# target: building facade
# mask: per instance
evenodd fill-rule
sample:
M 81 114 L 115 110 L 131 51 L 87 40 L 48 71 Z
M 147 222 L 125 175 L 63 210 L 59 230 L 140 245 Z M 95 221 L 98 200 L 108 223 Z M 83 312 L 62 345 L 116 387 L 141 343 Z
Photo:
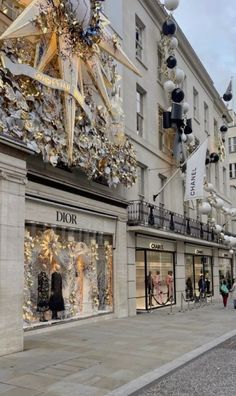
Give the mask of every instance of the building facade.
M 160 46 L 162 35 L 162 26 L 167 17 L 164 7 L 157 1 L 147 1 L 131 0 L 127 2 L 117 1 L 116 8 L 120 7 L 119 14 L 123 16 L 116 28 L 121 37 L 124 49 L 140 71 L 143 77 L 137 77 L 123 69 L 123 100 L 126 111 L 126 132 L 135 144 L 139 164 L 137 184 L 125 194 L 129 202 L 128 213 L 128 275 L 129 315 L 135 315 L 137 309 L 144 310 L 165 305 L 170 303 L 169 295 L 173 292 L 175 303 L 180 304 L 182 295 L 186 296 L 186 290 L 190 284 L 191 293 L 199 291 L 199 281 L 202 274 L 206 277 L 208 292 L 218 294 L 220 277 L 233 277 L 233 257 L 214 232 L 210 220 L 214 218 L 218 225 L 226 223 L 226 230 L 230 231 L 230 223 L 226 215 L 213 208 L 209 216 L 201 215 L 198 201 L 184 202 L 184 179 L 180 171 L 162 191 L 163 186 L 176 170 L 176 162 L 173 156 L 173 131 L 168 132 L 163 127 L 163 113 L 169 105 L 163 87 L 165 80 L 161 69 L 163 61 Z M 208 137 L 208 156 L 222 148 L 222 136 L 220 130 L 221 124 L 232 120 L 212 81 L 190 44 L 178 26 L 176 35 L 179 45 L 176 54 L 178 65 L 185 73 L 185 78 L 180 87 L 185 91 L 185 100 L 190 104 L 188 117 L 192 119 L 192 125 L 195 138 L 199 143 Z M 206 181 L 214 185 L 216 195 L 222 199 L 225 207 L 231 208 L 229 184 L 227 146 L 223 146 L 224 160 L 206 165 Z M 104 7 L 111 20 L 115 22 L 115 16 L 108 2 Z M 155 290 L 152 298 L 150 289 Z
M 180 173 L 158 194 L 167 181 L 178 168 L 173 157 L 173 131 L 163 130 L 163 113 L 166 109 L 167 103 L 163 88 L 164 79 L 160 69 L 161 55 L 159 49 L 162 25 L 167 15 L 157 1 L 121 0 L 114 2 L 108 0 L 104 4 L 104 13 L 111 21 L 112 27 L 122 41 L 122 47 L 143 76 L 139 78 L 119 65 L 118 70 L 122 77 L 121 91 L 125 113 L 125 128 L 136 149 L 138 161 L 136 184 L 130 189 L 120 186 L 116 189 L 89 179 L 79 170 L 52 166 L 44 163 L 40 155 L 25 145 L 5 135 L 0 135 L 0 190 L 1 198 L 0 237 L 1 241 L 0 258 L 1 339 L 0 350 L 2 355 L 23 349 L 23 331 L 57 323 L 58 319 L 66 322 L 90 316 L 94 320 L 132 316 L 139 310 L 163 307 L 172 303 L 180 304 L 182 295 L 186 296 L 186 287 L 191 295 L 198 291 L 201 274 L 206 282 L 206 291 L 209 295 L 218 293 L 220 277 L 233 278 L 233 256 L 215 233 L 208 217 L 200 214 L 198 202 L 184 203 L 184 180 Z M 177 35 L 179 46 L 176 54 L 179 66 L 185 71 L 184 90 L 189 104 L 195 138 L 201 143 L 208 135 L 209 154 L 217 152 L 219 145 L 219 129 L 224 113 L 229 123 L 230 117 L 209 76 L 183 33 L 178 29 Z M 206 167 L 206 180 L 214 185 L 217 196 L 223 200 L 226 207 L 231 207 L 229 188 L 228 162 L 227 155 L 223 162 L 210 163 Z M 2 3 L 1 13 L 2 31 L 8 26 L 17 11 L 14 3 Z M 49 291 L 59 290 L 61 309 L 55 308 L 53 299 L 49 300 Z M 218 224 L 224 224 L 228 220 L 218 211 L 212 208 L 211 219 L 215 217 Z M 50 261 L 51 271 L 46 270 Z

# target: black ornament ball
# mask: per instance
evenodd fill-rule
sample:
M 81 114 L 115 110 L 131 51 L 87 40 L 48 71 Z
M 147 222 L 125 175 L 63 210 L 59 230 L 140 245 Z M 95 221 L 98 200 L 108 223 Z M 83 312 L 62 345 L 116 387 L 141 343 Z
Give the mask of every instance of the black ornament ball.
M 184 97 L 184 93 L 182 89 L 178 88 L 174 89 L 172 92 L 172 96 L 171 96 L 173 101 L 177 103 L 179 103 L 183 101 Z
M 167 36 L 170 35 L 174 35 L 176 31 L 177 27 L 175 22 L 171 19 L 169 19 L 165 21 L 162 27 L 162 33 Z
M 192 133 L 192 119 L 187 119 L 186 125 L 184 129 L 184 133 L 187 135 Z
M 205 163 L 207 166 L 210 162 L 210 158 L 208 157 L 206 157 Z
M 228 131 L 228 127 L 226 125 L 222 125 L 220 128 L 220 130 L 222 133 L 226 133 Z
M 173 69 L 177 64 L 177 62 L 176 58 L 172 55 L 171 55 L 167 58 L 166 62 L 167 66 L 169 69 Z
M 219 155 L 216 153 L 214 152 L 210 154 L 210 162 L 217 163 L 219 160 Z
M 231 101 L 233 96 L 232 93 L 225 93 L 223 96 L 224 101 L 227 102 Z

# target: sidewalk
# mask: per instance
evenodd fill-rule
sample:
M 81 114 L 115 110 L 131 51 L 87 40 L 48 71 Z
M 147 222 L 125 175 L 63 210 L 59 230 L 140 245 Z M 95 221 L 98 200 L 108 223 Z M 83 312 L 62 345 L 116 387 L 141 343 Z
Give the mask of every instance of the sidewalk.
M 169 315 L 170 310 L 166 309 L 140 315 L 133 318 L 105 320 L 98 323 L 83 324 L 79 322 L 35 333 L 29 331 L 25 337 L 25 351 L 0 358 L 0 396 L 7 396 L 95 396 L 110 395 L 125 396 L 133 392 L 147 383 L 195 357 L 226 339 L 236 334 L 236 311 L 232 308 L 224 310 L 221 303 L 217 303 L 180 314 L 175 308 L 173 315 Z

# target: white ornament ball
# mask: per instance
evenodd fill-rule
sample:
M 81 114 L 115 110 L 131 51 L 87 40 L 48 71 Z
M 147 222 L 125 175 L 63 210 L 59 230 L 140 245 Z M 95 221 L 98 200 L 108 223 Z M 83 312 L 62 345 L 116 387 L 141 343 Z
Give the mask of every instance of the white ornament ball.
M 90 25 L 91 17 L 91 1 L 89 0 L 82 0 L 84 1 L 76 0 L 69 0 L 70 5 L 71 3 L 72 11 L 74 11 L 74 12 L 77 22 L 79 22 L 84 30 L 85 29 Z
M 224 233 L 222 231 L 219 236 L 220 236 L 221 239 L 224 239 Z
M 172 50 L 176 49 L 178 46 L 178 39 L 176 37 L 172 37 L 170 40 L 170 44 L 169 45 Z
M 194 141 L 194 135 L 191 133 L 192 134 L 188 134 L 187 137 L 188 143 L 190 143 Z
M 229 252 L 230 254 L 234 254 L 234 250 L 232 249 L 230 249 Z
M 204 186 L 205 191 L 209 192 L 213 192 L 214 191 L 214 187 L 213 184 L 209 183 L 208 184 Z
M 222 230 L 222 227 L 220 225 L 216 224 L 214 227 L 214 231 L 216 234 L 220 234 Z
M 214 203 L 213 206 L 218 209 L 219 209 L 223 208 L 224 202 L 221 198 L 216 198 Z
M 181 84 L 184 80 L 185 76 L 185 74 L 183 70 L 179 68 L 176 68 L 175 73 L 175 80 L 177 84 Z
M 199 207 L 199 212 L 204 215 L 207 214 L 209 214 L 211 210 L 212 209 L 210 204 L 207 202 L 202 202 L 202 203 Z
M 183 113 L 186 114 L 187 114 L 190 108 L 190 105 L 186 102 L 184 102 L 183 105 Z
M 173 81 L 169 80 L 167 80 L 164 84 L 164 88 L 165 92 L 170 93 L 175 89 L 175 85 Z
M 178 6 L 179 4 L 179 0 L 165 0 L 165 3 L 164 4 L 166 8 L 170 11 L 171 11 L 175 10 Z
M 236 238 L 235 237 L 231 237 L 231 238 L 230 242 L 232 246 L 236 246 Z
M 182 133 L 181 136 L 182 143 L 183 141 L 184 143 L 187 141 L 187 137 L 186 134 Z
M 232 216 L 235 216 L 236 214 L 236 208 L 231 208 L 231 210 L 230 211 Z

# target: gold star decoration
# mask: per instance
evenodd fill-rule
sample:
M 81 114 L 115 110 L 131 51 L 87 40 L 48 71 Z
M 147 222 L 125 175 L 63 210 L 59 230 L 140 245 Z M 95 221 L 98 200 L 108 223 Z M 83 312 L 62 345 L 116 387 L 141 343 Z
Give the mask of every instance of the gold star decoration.
M 67 135 L 68 144 L 67 148 L 69 164 L 73 159 L 73 149 L 76 105 L 79 105 L 85 118 L 91 123 L 93 117 L 92 110 L 86 102 L 84 91 L 84 84 L 85 78 L 89 77 L 112 119 L 113 113 L 109 93 L 112 82 L 107 75 L 102 64 L 101 55 L 104 52 L 134 72 L 139 75 L 138 70 L 122 50 L 117 37 L 110 33 L 108 22 L 101 12 L 99 0 L 56 0 L 20 0 L 26 8 L 1 36 L 0 40 L 26 38 L 36 45 L 34 67 L 22 64 L 13 64 L 5 54 L 1 54 L 2 64 L 14 74 L 20 74 L 29 76 L 52 88 L 62 90 L 64 97 L 64 125 Z M 46 73 L 48 66 L 56 56 L 58 60 L 59 71 L 61 79 L 53 78 Z

